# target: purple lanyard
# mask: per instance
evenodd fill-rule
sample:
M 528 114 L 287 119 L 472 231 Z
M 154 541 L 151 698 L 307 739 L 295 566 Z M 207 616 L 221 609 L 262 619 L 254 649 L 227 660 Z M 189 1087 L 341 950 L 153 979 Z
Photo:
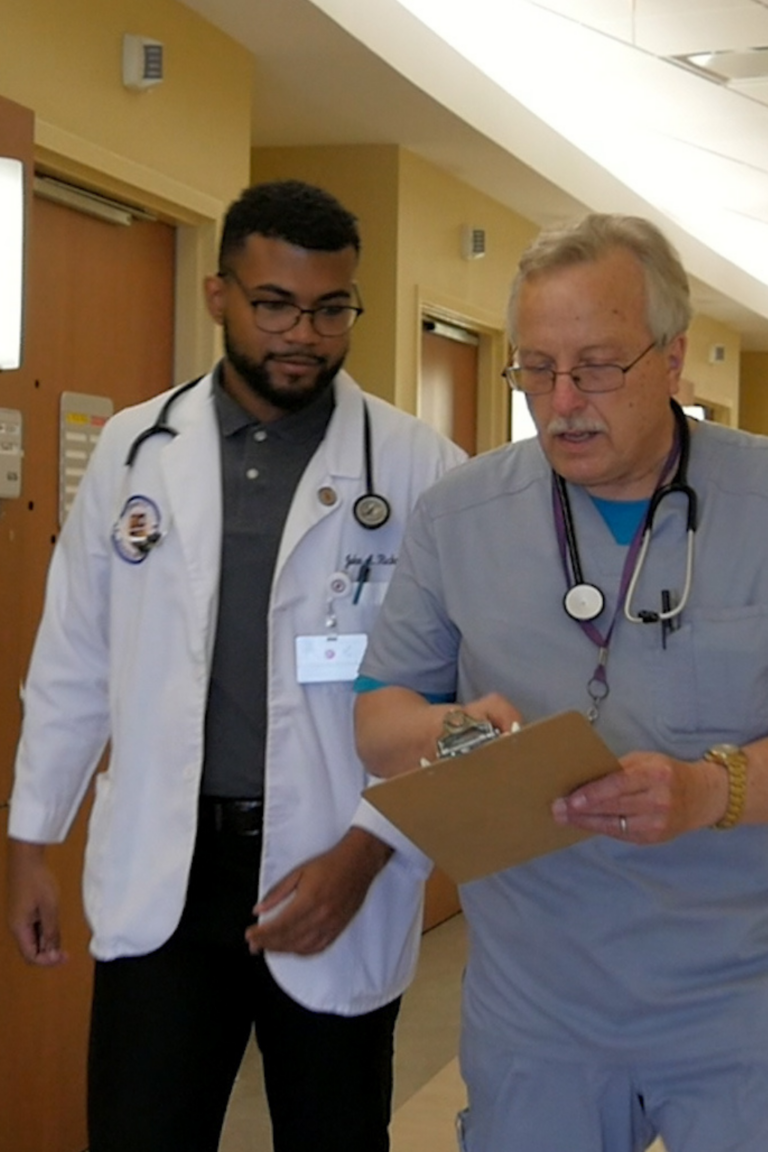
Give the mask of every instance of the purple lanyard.
M 585 634 L 598 649 L 598 658 L 596 666 L 587 684 L 587 691 L 592 703 L 586 715 L 591 724 L 597 720 L 601 703 L 610 694 L 606 668 L 611 637 L 618 618 L 622 611 L 647 524 L 647 515 L 641 519 L 630 542 L 623 566 L 616 605 L 607 631 L 604 635 L 592 621 L 575 620 Z M 571 586 L 571 569 L 575 578 L 581 579 L 580 564 L 565 480 L 553 471 L 552 476 L 552 497 L 554 521 L 562 564 L 567 586 Z M 680 455 L 680 436 L 676 429 L 674 440 L 654 491 L 654 495 L 662 485 Z M 570 535 L 572 553 L 569 557 L 568 535 Z M 569 522 L 570 534 L 566 530 L 566 516 Z

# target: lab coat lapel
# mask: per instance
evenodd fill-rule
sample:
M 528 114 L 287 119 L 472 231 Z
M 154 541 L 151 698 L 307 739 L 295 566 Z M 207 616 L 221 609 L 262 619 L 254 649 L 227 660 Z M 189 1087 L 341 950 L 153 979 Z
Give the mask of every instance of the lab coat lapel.
M 215 618 L 215 602 L 220 566 L 222 521 L 220 461 L 220 444 L 209 375 L 179 403 L 179 411 L 171 413 L 171 423 L 179 432 L 162 451 L 161 464 L 173 522 L 178 535 L 184 560 L 184 573 L 189 582 L 196 613 L 195 627 L 204 630 L 210 628 Z
M 342 489 L 343 480 L 352 478 L 359 482 L 363 492 L 363 393 L 347 373 L 341 371 L 334 382 L 335 407 L 324 438 L 305 470 L 297 488 L 284 529 L 275 570 L 275 581 L 279 576 L 282 568 L 298 543 L 317 523 L 332 515 L 351 515 L 348 499 Z

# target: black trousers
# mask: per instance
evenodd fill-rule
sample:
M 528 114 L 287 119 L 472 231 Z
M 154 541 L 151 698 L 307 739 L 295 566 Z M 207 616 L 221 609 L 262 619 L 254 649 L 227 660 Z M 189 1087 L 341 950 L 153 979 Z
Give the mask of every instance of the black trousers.
M 260 838 L 233 835 L 200 828 L 185 910 L 179 928 L 165 945 L 150 955 L 96 963 L 89 1057 L 89 1152 L 216 1152 L 231 1090 L 253 1027 L 262 1054 L 266 1092 L 272 1123 L 274 1152 L 389 1152 L 388 1126 L 391 1113 L 393 1037 L 399 999 L 369 1014 L 353 1017 L 311 1012 L 297 1004 L 275 984 L 262 957 L 251 957 L 242 937 L 256 899 Z

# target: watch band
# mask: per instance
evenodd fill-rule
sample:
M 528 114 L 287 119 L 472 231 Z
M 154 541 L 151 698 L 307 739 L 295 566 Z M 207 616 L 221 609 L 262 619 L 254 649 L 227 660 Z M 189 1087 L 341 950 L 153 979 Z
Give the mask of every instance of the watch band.
M 735 745 L 723 744 L 714 746 L 705 753 L 704 760 L 719 764 L 725 768 L 728 774 L 728 801 L 725 813 L 712 827 L 719 830 L 728 830 L 737 825 L 742 817 L 746 799 L 747 777 L 747 758 L 743 749 Z

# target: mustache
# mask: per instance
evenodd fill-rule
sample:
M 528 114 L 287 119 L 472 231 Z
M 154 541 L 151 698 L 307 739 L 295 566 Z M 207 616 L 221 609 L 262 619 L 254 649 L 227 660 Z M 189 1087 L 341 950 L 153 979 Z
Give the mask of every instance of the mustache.
M 570 417 L 560 416 L 553 417 L 546 425 L 545 431 L 548 435 L 554 436 L 572 433 L 602 433 L 607 431 L 607 426 L 603 421 L 595 417 L 575 415 Z

